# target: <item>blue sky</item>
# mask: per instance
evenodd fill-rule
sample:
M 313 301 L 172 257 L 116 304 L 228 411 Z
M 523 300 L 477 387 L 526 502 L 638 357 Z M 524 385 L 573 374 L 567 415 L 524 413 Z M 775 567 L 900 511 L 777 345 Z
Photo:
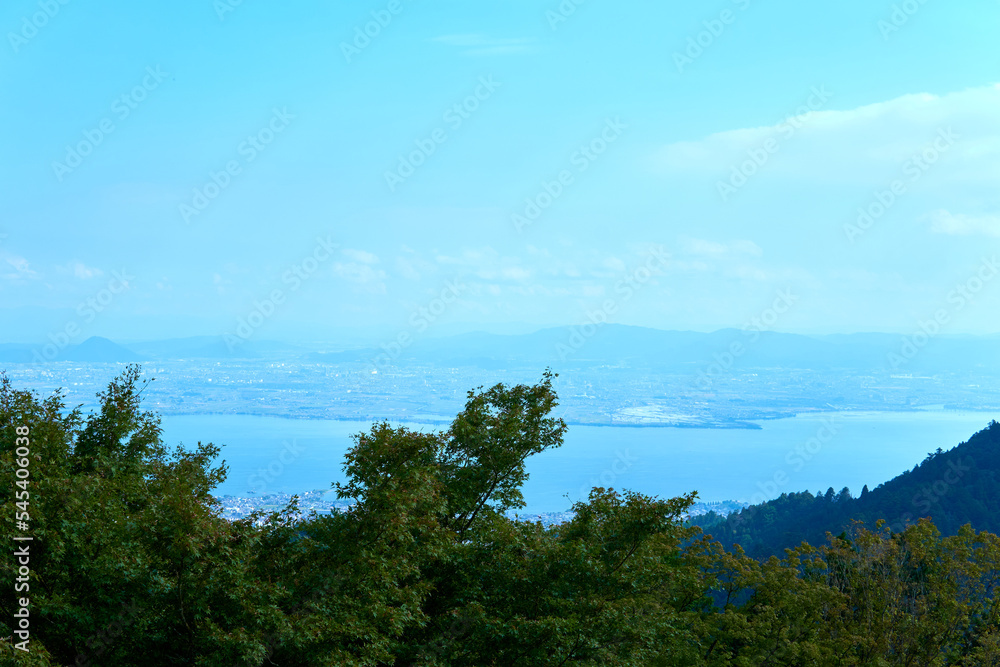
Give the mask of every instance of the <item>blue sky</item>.
M 270 3 L 259 0 L 158 3 L 13 0 L 0 7 L 0 122 L 0 340 L 34 342 L 75 322 L 81 333 L 128 340 L 230 332 L 253 312 L 266 312 L 254 334 L 266 338 L 332 340 L 349 329 L 397 331 L 456 284 L 461 287 L 422 336 L 471 329 L 510 331 L 577 323 L 611 300 L 616 322 L 662 328 L 709 330 L 746 324 L 790 289 L 797 301 L 772 327 L 792 332 L 912 331 L 942 308 L 949 309 L 948 333 L 996 333 L 1000 288 L 990 269 L 1000 242 L 1000 51 L 995 44 L 1000 2 L 845 1 L 840 3 L 583 1 Z M 963 285 L 975 297 L 959 310 L 949 297 Z M 646 276 L 642 271 L 654 251 L 671 258 Z M 642 280 L 627 296 L 615 287 L 638 272 Z

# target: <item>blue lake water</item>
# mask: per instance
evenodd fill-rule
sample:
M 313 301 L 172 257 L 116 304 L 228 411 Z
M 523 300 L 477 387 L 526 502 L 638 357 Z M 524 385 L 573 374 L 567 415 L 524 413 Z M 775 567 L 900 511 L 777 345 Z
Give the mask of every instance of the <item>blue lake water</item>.
M 697 489 L 701 500 L 744 500 L 756 503 L 784 492 L 849 487 L 856 496 L 866 483 L 871 489 L 917 464 L 936 448 L 951 449 L 983 428 L 1000 414 L 942 411 L 898 413 L 834 413 L 802 415 L 794 418 L 760 422 L 761 430 L 570 426 L 562 447 L 528 459 L 530 478 L 523 490 L 530 512 L 567 510 L 572 501 L 584 499 L 592 486 L 612 487 L 668 497 Z M 228 480 L 216 490 L 220 494 L 241 495 L 328 489 L 333 481 L 343 481 L 343 455 L 352 444 L 350 436 L 369 427 L 363 422 L 288 419 L 239 415 L 163 416 L 165 443 L 192 446 L 199 440 L 224 446 L 222 456 L 230 467 Z M 410 424 L 416 430 L 433 430 L 431 426 Z

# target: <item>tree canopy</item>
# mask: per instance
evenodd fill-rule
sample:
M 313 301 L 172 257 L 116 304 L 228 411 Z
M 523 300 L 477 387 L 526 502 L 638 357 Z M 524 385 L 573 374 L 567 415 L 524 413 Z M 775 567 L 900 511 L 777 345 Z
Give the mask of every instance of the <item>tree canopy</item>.
M 896 531 L 886 525 L 854 525 L 816 548 L 805 543 L 767 560 L 754 560 L 735 545 L 728 550 L 685 519 L 695 493 L 664 500 L 629 491 L 595 488 L 566 523 L 550 526 L 509 518 L 508 510 L 521 508 L 526 458 L 561 445 L 567 425 L 551 415 L 558 402 L 548 371 L 537 384 L 470 390 L 465 407 L 446 430 L 427 434 L 380 422 L 357 436 L 343 463 L 348 481 L 333 488 L 355 504 L 342 513 L 301 515 L 294 501 L 281 511 L 227 521 L 211 492 L 227 475 L 215 445 L 167 449 L 156 415 L 142 409 L 142 371 L 133 365 L 110 383 L 93 414 L 67 408 L 62 393 L 43 398 L 2 381 L 0 388 L 0 467 L 6 480 L 16 480 L 18 428 L 30 431 L 30 612 L 30 653 L 3 643 L 2 664 L 37 665 L 371 666 L 382 665 L 540 666 L 979 665 L 1000 664 L 1000 606 L 995 602 L 1000 548 L 997 536 L 964 526 L 945 538 L 928 519 Z M 13 637 L 16 599 L 0 597 L 0 634 Z M 6 545 L 20 534 L 10 510 L 1 524 Z M 828 504 L 868 501 L 830 490 Z M 0 492 L 10 508 L 20 488 L 9 482 Z M 9 557 L 2 560 L 4 577 L 13 581 L 18 565 Z

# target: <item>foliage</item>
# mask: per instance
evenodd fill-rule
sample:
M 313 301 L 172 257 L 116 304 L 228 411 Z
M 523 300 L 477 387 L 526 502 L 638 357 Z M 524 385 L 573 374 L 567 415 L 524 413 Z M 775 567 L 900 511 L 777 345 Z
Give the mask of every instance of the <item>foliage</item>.
M 839 525 L 839 512 L 889 495 L 883 486 L 853 501 L 848 492 L 788 496 L 755 515 L 769 527 L 790 507 L 820 507 L 808 517 L 842 532 L 818 548 L 803 544 L 766 560 L 750 558 L 739 545 L 729 551 L 684 518 L 696 494 L 665 500 L 597 487 L 566 524 L 552 526 L 508 519 L 507 510 L 521 508 L 526 458 L 561 445 L 566 424 L 550 415 L 558 403 L 548 371 L 538 384 L 471 390 L 465 408 L 444 432 L 422 433 L 381 423 L 358 435 L 344 462 L 347 482 L 333 487 L 354 504 L 348 512 L 302 517 L 295 502 L 279 512 L 226 522 L 210 492 L 226 475 L 225 465 L 212 467 L 219 450 L 211 444 L 169 451 L 162 443 L 158 417 L 141 409 L 143 384 L 139 367 L 129 367 L 100 396 L 100 409 L 90 416 L 65 406 L 61 393 L 42 399 L 3 380 L 0 390 L 0 468 L 8 481 L 15 478 L 15 427 L 28 425 L 31 433 L 31 654 L 0 647 L 1 664 L 48 665 L 358 665 L 563 666 L 1000 665 L 1000 607 L 996 601 L 1000 539 L 964 525 L 945 538 L 928 519 L 894 532 L 889 525 Z M 996 424 L 975 438 L 977 462 L 996 454 Z M 14 601 L 0 597 L 0 634 L 10 635 Z M 736 536 L 759 545 L 758 523 L 747 522 Z M 17 531 L 10 515 L 0 525 L 7 545 Z M 0 494 L 11 508 L 14 487 L 5 485 Z M 0 566 L 9 581 L 15 572 L 9 557 Z
M 870 491 L 865 488 L 859 498 L 853 499 L 846 487 L 838 495 L 831 488 L 823 495 L 806 492 L 785 494 L 764 504 L 749 507 L 725 518 L 712 514 L 692 519 L 692 523 L 710 532 L 724 544 L 739 543 L 750 554 L 759 558 L 776 555 L 805 541 L 814 544 L 823 542 L 825 531 L 839 533 L 850 528 L 853 522 L 860 521 L 870 526 L 881 520 L 898 533 L 922 518 L 930 517 L 943 534 L 955 536 L 964 524 L 971 523 L 981 530 L 1000 533 L 1000 495 L 998 488 L 1000 469 L 1000 423 L 993 422 L 966 442 L 946 452 L 939 449 L 928 455 L 920 465 Z

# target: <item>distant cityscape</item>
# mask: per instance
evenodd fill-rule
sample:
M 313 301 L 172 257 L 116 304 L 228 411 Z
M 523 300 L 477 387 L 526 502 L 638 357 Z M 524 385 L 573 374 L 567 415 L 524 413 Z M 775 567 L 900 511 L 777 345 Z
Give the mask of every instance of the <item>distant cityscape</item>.
M 293 500 L 293 496 L 285 493 L 274 493 L 257 496 L 233 496 L 229 495 L 216 497 L 222 509 L 222 516 L 230 520 L 246 519 L 256 512 L 268 513 L 281 511 Z M 297 504 L 300 517 L 307 516 L 314 512 L 320 514 L 349 511 L 352 504 L 349 500 L 336 498 L 332 491 L 314 490 L 297 495 Z M 701 516 L 712 511 L 722 516 L 738 511 L 748 506 L 748 502 L 722 501 L 720 502 L 701 502 L 693 504 L 686 513 L 685 517 Z M 515 517 L 522 521 L 539 522 L 546 526 L 563 523 L 572 519 L 574 512 L 562 512 L 532 513 L 509 512 L 511 519 Z
M 561 403 L 556 413 L 569 424 L 648 427 L 759 428 L 754 422 L 819 411 L 906 411 L 931 408 L 974 411 L 1000 408 L 1000 384 L 995 371 L 969 370 L 922 375 L 873 370 L 864 373 L 802 369 L 742 368 L 714 379 L 707 391 L 694 386 L 693 375 L 606 365 L 573 369 L 560 375 L 556 383 Z M 146 392 L 145 406 L 165 415 L 200 414 L 244 414 L 292 418 L 446 424 L 462 407 L 469 389 L 501 383 L 533 382 L 539 380 L 543 368 L 491 370 L 474 367 L 453 368 L 430 365 L 390 367 L 374 372 L 370 366 L 358 362 L 333 363 L 293 360 L 195 360 L 152 361 L 143 366 L 147 376 L 155 379 Z M 46 392 L 62 387 L 70 404 L 95 405 L 95 395 L 119 371 L 121 363 L 50 362 L 42 365 L 6 363 L 6 373 L 18 386 Z
M 554 383 L 561 403 L 554 412 L 571 426 L 761 429 L 761 422 L 820 412 L 992 411 L 1000 408 L 1000 363 L 994 363 L 997 339 L 952 340 L 918 359 L 921 364 L 897 368 L 884 363 L 884 350 L 896 341 L 888 335 L 863 335 L 851 343 L 780 334 L 772 342 L 738 360 L 720 353 L 739 332 L 711 334 L 620 328 L 592 340 L 585 356 L 554 364 L 551 343 L 566 334 L 557 330 L 524 336 L 430 340 L 387 364 L 372 364 L 373 350 L 320 352 L 265 342 L 258 345 L 252 358 L 231 358 L 222 344 L 209 338 L 159 342 L 127 349 L 100 338 L 66 351 L 109 360 L 66 359 L 34 363 L 23 360 L 28 350 L 8 346 L 0 367 L 16 386 L 47 394 L 62 388 L 68 405 L 94 409 L 98 392 L 130 362 L 142 363 L 145 376 L 153 380 L 144 391 L 143 406 L 162 415 L 256 415 L 290 419 L 353 421 L 362 429 L 375 420 L 445 427 L 463 407 L 469 390 L 501 383 L 535 383 L 549 365 L 560 375 Z M 276 495 L 222 498 L 226 518 L 240 519 L 255 511 L 280 509 L 289 497 Z M 301 490 L 301 511 L 333 512 L 348 506 L 327 492 Z M 546 524 L 566 520 L 566 512 L 532 516 Z M 724 514 L 742 505 L 733 503 L 711 509 Z M 691 512 L 709 511 L 699 504 Z

